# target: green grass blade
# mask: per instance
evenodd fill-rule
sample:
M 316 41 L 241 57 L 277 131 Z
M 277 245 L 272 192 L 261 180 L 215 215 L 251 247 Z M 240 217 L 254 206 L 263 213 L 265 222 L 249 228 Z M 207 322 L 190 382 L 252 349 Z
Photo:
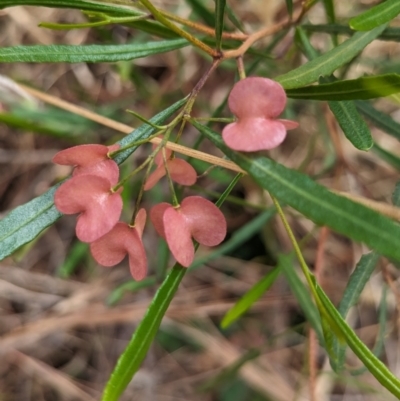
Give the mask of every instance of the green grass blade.
M 298 302 L 300 307 L 311 326 L 315 331 L 318 337 L 320 344 L 324 344 L 324 338 L 320 315 L 318 310 L 311 297 L 310 292 L 303 282 L 300 279 L 298 274 L 293 266 L 293 255 L 282 255 L 284 254 L 278 256 L 278 265 L 285 277 L 290 287 L 290 288 Z
M 356 101 L 355 103 L 358 110 L 378 128 L 384 131 L 388 134 L 400 140 L 400 124 L 388 115 L 376 109 L 368 102 L 360 101 Z
M 293 15 L 293 0 L 285 0 L 287 10 L 288 14 L 290 17 L 291 19 Z
M 400 171 L 400 157 L 384 149 L 375 143 L 372 149 L 372 151 L 376 154 L 383 160 L 395 168 Z
M 379 356 L 382 352 L 385 344 L 385 340 L 387 327 L 388 313 L 388 307 L 387 296 L 388 288 L 386 284 L 383 287 L 382 295 L 379 307 L 379 330 L 375 344 L 372 351 L 375 356 L 379 358 Z M 351 375 L 355 376 L 363 374 L 367 370 L 366 367 L 362 367 L 362 368 L 350 371 Z
M 335 34 L 352 35 L 356 32 L 347 26 L 338 24 L 324 24 L 318 25 L 320 24 L 313 25 L 309 24 L 301 25 L 301 28 L 308 32 L 322 32 L 330 34 Z M 400 41 L 400 28 L 392 27 L 387 27 L 378 37 L 379 40 L 388 41 Z
M 323 0 L 323 3 L 327 17 L 329 23 L 335 23 L 336 20 L 335 11 L 333 0 Z
M 355 30 L 362 31 L 368 31 L 373 29 L 381 25 L 389 22 L 393 19 L 400 14 L 400 2 L 397 0 L 387 0 L 375 6 L 370 8 L 363 13 L 351 19 L 349 22 L 350 27 Z
M 347 324 L 326 295 L 319 285 L 314 282 L 314 286 L 318 299 L 320 305 L 323 310 L 321 312 L 325 314 L 329 320 L 333 330 L 341 335 L 351 349 L 364 364 L 372 375 L 388 390 L 397 397 L 400 397 L 400 382 L 390 371 L 368 348 L 357 336 L 355 333 Z
M 67 8 L 76 9 L 84 11 L 88 11 L 119 15 L 122 16 L 135 16 L 141 14 L 130 8 L 129 8 L 100 1 L 99 2 L 82 0 L 1 0 L 0 5 L 0 9 L 16 6 L 40 6 L 54 8 Z
M 0 261 L 11 254 L 21 246 L 31 241 L 37 236 L 46 228 L 55 222 L 62 215 L 55 207 L 53 201 L 54 193 L 59 185 L 59 183 L 42 195 L 34 199 L 27 203 L 16 208 L 3 218 L 0 222 Z M 140 139 L 144 139 L 155 133 L 155 129 L 146 125 L 142 125 L 117 143 L 121 145 L 121 147 L 126 146 Z M 186 100 L 182 99 L 153 117 L 151 121 L 156 124 L 161 124 L 184 104 Z M 119 164 L 121 163 L 135 151 L 137 147 L 133 147 L 118 154 L 114 160 Z
M 272 285 L 280 274 L 280 268 L 275 268 L 268 273 L 247 292 L 244 294 L 224 316 L 221 323 L 221 328 L 225 329 L 241 317 L 246 311 L 250 309 L 253 304 L 258 301 L 261 297 Z
M 343 296 L 338 308 L 340 315 L 345 319 L 351 307 L 356 304 L 365 286 L 369 280 L 373 272 L 380 257 L 377 253 L 372 252 L 362 256 L 350 278 L 343 294 Z M 335 345 L 335 351 L 337 358 L 335 370 L 338 371 L 342 370 L 344 364 L 346 345 L 340 345 L 336 340 Z
M 219 52 L 221 50 L 222 36 L 224 25 L 224 17 L 226 2 L 226 0 L 215 0 L 215 26 L 216 44 L 216 48 Z
M 358 112 L 354 103 L 350 101 L 329 101 L 328 104 L 330 109 L 334 115 L 347 139 L 359 150 L 368 151 L 373 145 L 373 140 L 368 126 Z
M 136 329 L 128 345 L 120 357 L 114 369 L 104 390 L 101 401 L 117 401 L 122 393 L 125 389 L 140 366 L 156 334 L 167 309 L 175 294 L 187 270 L 178 264 L 176 264 L 162 284 L 155 295 L 143 319 Z
M 197 17 L 201 18 L 205 23 L 211 27 L 214 27 L 216 23 L 215 17 L 213 13 L 206 7 L 205 8 L 204 1 L 202 0 L 186 0 L 186 1 L 192 8 L 193 12 Z
M 24 46 L 4 47 L 0 48 L 0 63 L 21 62 L 35 62 L 39 63 L 50 62 L 54 63 L 59 62 L 75 63 L 86 62 L 112 62 L 125 61 L 178 49 L 188 45 L 188 42 L 184 39 L 172 39 L 174 40 L 154 41 L 140 44 L 104 45 L 83 45 L 79 46 L 67 45 L 48 45 Z
M 393 205 L 398 206 L 399 208 L 400 204 L 400 181 L 396 183 L 395 189 L 392 194 L 392 201 Z
M 358 78 L 358 79 L 338 81 L 316 85 L 308 86 L 300 88 L 286 90 L 287 96 L 295 99 L 318 100 L 335 101 L 358 100 L 364 100 L 388 96 L 400 92 L 400 74 L 387 74 Z
M 340 233 L 349 237 L 356 241 L 364 242 L 369 246 L 384 255 L 400 261 L 400 248 L 397 243 L 400 236 L 400 225 L 378 213 L 362 205 L 335 194 L 317 183 L 307 176 L 277 163 L 266 157 L 255 154 L 247 154 L 235 152 L 226 146 L 219 134 L 195 121 L 191 121 L 193 125 L 209 139 L 233 161 L 243 169 L 264 189 L 279 200 L 292 207 L 319 225 L 325 225 Z
M 160 325 L 163 317 L 178 288 L 181 281 L 188 270 L 177 263 L 176 263 L 156 293 L 143 319 L 138 326 L 125 350 L 121 355 L 108 381 L 103 393 L 101 401 L 117 401 L 122 393 L 130 382 L 142 363 L 152 343 Z M 237 174 L 215 204 L 220 208 L 221 205 L 242 176 L 242 174 Z
M 275 78 L 285 89 L 289 89 L 301 87 L 312 83 L 318 81 L 319 77 L 330 75 L 337 69 L 351 60 L 363 50 L 366 46 L 380 35 L 386 27 L 381 26 L 369 32 L 358 32 L 349 39 L 333 49 L 320 56 L 293 70 L 288 73 Z

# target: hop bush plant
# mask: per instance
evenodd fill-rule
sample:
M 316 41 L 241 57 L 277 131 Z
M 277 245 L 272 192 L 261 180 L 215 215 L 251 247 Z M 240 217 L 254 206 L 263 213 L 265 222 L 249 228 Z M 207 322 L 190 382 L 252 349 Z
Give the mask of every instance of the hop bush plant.
M 341 143 L 345 142 L 359 156 L 374 154 L 398 172 L 400 163 L 395 150 L 382 148 L 371 132 L 372 126 L 399 140 L 400 124 L 388 114 L 378 109 L 371 99 L 386 98 L 397 102 L 400 89 L 400 76 L 370 57 L 368 74 L 360 73 L 353 67 L 366 47 L 377 40 L 399 42 L 400 30 L 392 22 L 400 13 L 400 3 L 396 0 L 387 0 L 365 10 L 357 1 L 347 15 L 337 18 L 336 9 L 344 6 L 332 0 L 282 1 L 279 20 L 258 27 L 242 23 L 238 2 L 218 0 L 208 2 L 186 1 L 192 12 L 190 19 L 166 10 L 163 4 L 149 0 L 129 2 L 70 0 L 51 1 L 45 0 L 0 0 L 0 8 L 6 11 L 17 4 L 81 10 L 88 22 L 73 24 L 42 22 L 41 27 L 54 30 L 103 29 L 109 26 L 120 26 L 133 33 L 134 41 L 126 44 L 58 45 L 9 46 L 0 48 L 0 63 L 78 63 L 123 62 L 191 47 L 204 59 L 199 63 L 198 80 L 191 88 L 183 87 L 180 100 L 169 94 L 167 107 L 148 120 L 136 111 L 130 112 L 143 123 L 136 129 L 75 107 L 7 79 L 0 85 L 25 100 L 35 98 L 50 102 L 125 133 L 125 137 L 113 144 L 87 143 L 65 148 L 54 155 L 52 163 L 73 168 L 70 175 L 43 194 L 16 208 L 0 220 L 0 258 L 4 259 L 35 239 L 64 214 L 76 215 L 76 238 L 86 243 L 95 262 L 106 267 L 129 264 L 130 275 L 136 282 L 156 284 L 151 275 L 157 272 L 158 288 L 144 316 L 104 385 L 102 401 L 116 401 L 120 398 L 144 360 L 163 318 L 185 275 L 193 269 L 202 267 L 204 259 L 195 255 L 200 245 L 214 258 L 231 249 L 232 244 L 244 244 L 247 232 L 258 233 L 274 215 L 281 222 L 291 247 L 290 252 L 272 251 L 274 267 L 243 295 L 221 319 L 221 327 L 226 328 L 243 317 L 281 275 L 285 278 L 300 306 L 310 327 L 309 341 L 310 399 L 316 399 L 317 357 L 310 351 L 318 343 L 336 374 L 354 373 L 345 363 L 346 347 L 350 349 L 381 387 L 400 399 L 400 381 L 376 352 L 372 352 L 345 320 L 350 307 L 356 304 L 380 259 L 386 282 L 394 287 L 388 265 L 398 267 L 400 261 L 399 184 L 393 189 L 392 204 L 353 193 L 334 190 L 341 170 L 358 175 L 346 160 Z M 322 261 L 328 230 L 351 240 L 354 247 L 367 247 L 372 251 L 364 253 L 349 279 L 337 308 L 320 285 Z M 239 233 L 230 232 L 222 204 L 229 201 L 248 207 L 266 209 Z M 210 79 L 221 71 L 230 79 L 227 94 L 220 107 L 214 107 L 214 99 L 202 109 L 200 100 Z M 146 243 L 149 227 L 147 216 L 156 233 L 163 239 L 175 264 L 167 271 L 154 264 L 154 250 Z M 271 202 L 260 206 L 231 196 L 245 174 Z M 212 177 L 217 168 L 235 172 L 218 195 L 202 187 L 201 177 Z M 301 163 L 284 156 L 293 142 L 308 150 Z M 15 109 L 14 100 L 0 97 L 5 112 L 2 120 L 12 125 Z M 291 227 L 305 218 L 315 225 L 303 238 Z M 311 24 L 308 18 L 318 6 L 329 23 Z M 315 149 L 318 141 L 327 155 L 317 171 L 309 166 L 320 157 Z M 317 49 L 312 38 L 320 33 L 328 33 L 330 42 Z M 314 235 L 318 235 L 318 243 L 311 257 L 303 251 Z M 320 126 L 315 130 L 307 116 L 311 109 Z M 268 395 L 271 400 L 285 399 L 272 387 Z M 133 167 L 134 152 L 141 146 L 144 151 Z M 336 184 L 330 188 L 325 184 L 331 173 Z M 163 201 L 152 195 L 156 189 L 164 195 Z M 248 360 L 244 357 L 238 363 L 235 372 Z M 205 139 L 208 143 L 205 151 L 198 150 Z M 276 243 L 284 242 L 276 228 Z M 195 160 L 209 164 L 207 168 L 200 167 Z M 294 398 L 297 385 L 290 388 Z M 52 131 L 39 125 L 37 130 Z M 196 141 L 187 141 L 196 133 Z M 224 157 L 216 156 L 217 149 Z

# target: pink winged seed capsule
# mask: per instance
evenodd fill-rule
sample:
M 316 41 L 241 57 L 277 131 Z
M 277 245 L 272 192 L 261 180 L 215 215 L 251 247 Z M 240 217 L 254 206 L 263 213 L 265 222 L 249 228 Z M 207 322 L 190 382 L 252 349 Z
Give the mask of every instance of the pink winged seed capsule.
M 59 152 L 53 157 L 52 161 L 57 164 L 74 166 L 73 176 L 87 174 L 100 176 L 108 179 L 112 185 L 116 185 L 119 178 L 119 169 L 117 163 L 111 159 L 108 158 L 108 153 L 119 149 L 119 145 L 106 146 L 97 144 L 88 144 L 84 145 L 80 145 L 68 148 Z
M 93 258 L 100 264 L 107 267 L 116 265 L 122 261 L 127 254 L 129 257 L 129 261 L 130 271 L 133 278 L 138 281 L 144 279 L 147 273 L 147 259 L 145 250 L 142 241 L 142 235 L 146 219 L 146 211 L 142 208 L 138 213 L 135 224 L 133 227 L 123 222 L 118 222 L 107 234 L 90 244 L 90 248 Z
M 76 175 L 61 185 L 56 191 L 54 197 L 54 202 L 58 210 L 65 214 L 79 214 L 77 221 L 76 234 L 79 239 L 84 242 L 92 242 L 100 238 L 112 229 L 118 221 L 121 214 L 123 203 L 120 193 L 122 189 L 114 193 L 111 190 L 110 180 L 96 175 L 82 174 L 84 175 Z
M 286 137 L 286 131 L 298 127 L 298 122 L 276 118 L 282 113 L 286 105 L 286 93 L 280 84 L 268 78 L 256 77 L 250 77 L 239 81 L 234 86 L 229 96 L 228 103 L 231 112 L 237 117 L 237 121 L 226 126 L 223 130 L 222 135 L 225 142 L 230 148 L 239 151 L 249 152 L 272 149 L 280 145 Z
M 166 149 L 166 153 L 167 165 L 170 175 L 171 179 L 181 185 L 189 186 L 194 185 L 197 179 L 197 174 L 195 169 L 186 161 L 182 159 L 177 158 L 169 159 L 173 151 Z M 166 171 L 162 154 L 161 150 L 155 157 L 155 162 L 157 167 L 149 176 L 144 186 L 144 190 L 150 190 L 162 177 L 166 175 Z
M 184 267 L 189 267 L 193 261 L 194 257 L 194 247 L 192 238 L 202 245 L 209 246 L 215 246 L 221 243 L 225 237 L 227 228 L 225 218 L 221 211 L 211 202 L 199 196 L 191 196 L 184 199 L 179 207 L 175 208 L 171 205 L 167 203 L 161 203 L 153 207 L 150 213 L 150 218 L 158 234 L 165 239 L 175 259 Z

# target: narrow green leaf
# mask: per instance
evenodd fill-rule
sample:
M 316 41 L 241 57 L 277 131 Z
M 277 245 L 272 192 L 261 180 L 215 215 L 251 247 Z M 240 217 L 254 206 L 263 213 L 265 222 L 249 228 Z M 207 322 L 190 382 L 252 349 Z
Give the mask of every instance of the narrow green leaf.
M 323 0 L 323 3 L 327 17 L 329 23 L 335 23 L 336 20 L 335 13 L 334 5 L 333 0 Z
M 244 26 L 243 25 L 239 18 L 236 15 L 230 6 L 227 3 L 226 8 L 226 13 L 228 18 L 236 28 L 242 32 L 245 32 Z
M 357 149 L 365 151 L 369 150 L 373 145 L 373 141 L 371 133 L 368 126 L 358 113 L 354 103 L 350 101 L 342 101 L 338 102 L 334 101 L 329 101 L 328 104 L 330 109 L 335 116 L 346 137 Z
M 372 151 L 376 154 L 383 160 L 395 168 L 400 171 L 400 157 L 384 149 L 375 143 L 374 144 L 372 150 Z
M 379 327 L 379 330 L 375 344 L 372 351 L 374 355 L 378 358 L 382 352 L 385 344 L 386 332 L 387 323 L 388 317 L 388 311 L 387 298 L 388 286 L 384 284 L 383 286 L 382 295 L 379 307 L 379 319 L 378 323 Z M 362 368 L 350 371 L 351 375 L 354 376 L 363 374 L 368 369 L 364 366 Z
M 302 282 L 293 266 L 293 255 L 282 255 L 284 254 L 278 256 L 278 265 L 285 277 L 293 294 L 299 303 L 300 307 L 311 326 L 317 334 L 320 344 L 324 345 L 324 339 L 323 330 L 321 324 L 321 318 L 318 310 L 312 299 L 310 292 L 303 282 Z
M 214 14 L 206 7 L 205 8 L 204 1 L 202 0 L 186 0 L 186 1 L 192 8 L 192 9 L 196 16 L 197 16 L 204 20 L 204 22 L 211 27 L 214 27 L 216 23 Z
M 185 39 L 173 39 L 175 40 L 155 41 L 147 43 L 137 44 L 107 45 L 83 45 L 79 46 L 65 45 L 45 45 L 4 47 L 0 48 L 0 63 L 11 62 L 66 62 L 70 63 L 89 62 L 113 62 L 130 60 L 181 48 L 189 44 Z
M 241 317 L 254 303 L 260 299 L 263 294 L 270 288 L 280 274 L 280 268 L 275 268 L 268 273 L 247 292 L 244 294 L 224 316 L 221 323 L 221 327 L 225 329 Z
M 374 108 L 370 103 L 363 101 L 356 101 L 355 103 L 358 110 L 365 116 L 378 128 L 384 131 L 390 135 L 400 140 L 400 124 L 388 115 Z
M 354 103 L 350 101 L 328 101 L 329 106 L 345 135 L 356 148 L 362 150 L 367 150 L 371 148 L 373 144 L 372 137 L 369 128 L 358 112 Z M 296 31 L 296 41 L 304 50 L 307 57 L 312 60 L 317 57 L 317 53 L 311 44 L 303 29 L 299 28 Z M 319 80 L 321 85 L 308 87 L 313 91 L 318 88 L 332 88 L 332 85 L 339 84 L 339 88 L 346 90 L 342 80 L 337 83 L 335 76 L 330 76 L 328 77 L 321 77 Z M 353 87 L 358 85 L 356 83 Z M 295 91 L 298 89 L 291 89 Z
M 319 285 L 314 284 L 315 290 L 321 305 L 324 309 L 324 313 L 329 317 L 335 331 L 339 331 L 351 349 L 364 364 L 372 375 L 388 390 L 397 397 L 400 397 L 400 382 L 390 371 L 368 348 L 357 336 L 354 332 L 343 319 Z
M 0 5 L 0 9 L 16 6 L 40 6 L 54 8 L 69 8 L 87 11 L 100 12 L 112 14 L 133 16 L 141 14 L 131 8 L 100 1 L 100 2 L 83 0 L 1 0 Z
M 352 35 L 356 32 L 349 27 L 344 25 L 336 24 L 313 25 L 309 24 L 305 24 L 300 26 L 308 32 L 322 32 L 332 34 Z M 376 38 L 383 41 L 400 41 L 400 28 L 392 27 L 388 27 Z
M 293 15 L 293 0 L 285 0 L 287 11 L 290 17 L 291 19 Z
M 342 317 L 345 318 L 351 307 L 356 304 L 365 286 L 369 280 L 373 272 L 380 257 L 380 255 L 374 252 L 370 252 L 370 253 L 362 255 L 361 259 L 357 264 L 355 269 L 351 275 L 342 297 L 339 305 L 338 310 Z
M 391 95 L 400 92 L 400 74 L 386 74 L 384 75 L 371 76 L 348 80 L 338 81 L 327 83 L 286 90 L 287 97 L 297 99 L 338 101 L 368 99 L 383 97 Z
M 392 195 L 392 202 L 394 206 L 400 207 L 400 182 L 399 180 L 396 184 L 394 191 Z
M 60 267 L 57 272 L 58 276 L 63 278 L 67 278 L 71 276 L 82 259 L 89 254 L 89 244 L 78 241 L 76 241 L 69 251 L 63 263 Z
M 216 48 L 219 52 L 221 49 L 221 44 L 222 36 L 224 25 L 224 17 L 226 2 L 226 0 L 215 0 L 215 26 L 216 44 Z
M 293 70 L 288 73 L 275 78 L 285 89 L 289 89 L 301 87 L 312 83 L 318 81 L 320 76 L 326 76 L 331 74 L 337 69 L 352 59 L 363 50 L 366 46 L 380 35 L 386 27 L 381 26 L 369 32 L 358 32 L 349 39 L 333 49 L 320 56 Z
M 363 242 L 384 255 L 400 261 L 400 248 L 397 243 L 400 236 L 400 225 L 378 213 L 362 205 L 335 194 L 315 182 L 308 176 L 287 168 L 273 161 L 266 157 L 255 154 L 247 154 L 235 152 L 226 146 L 219 134 L 191 119 L 192 124 L 209 139 L 233 161 L 246 171 L 261 187 L 271 193 L 274 197 L 297 210 L 305 216 L 313 220 L 316 224 L 329 226 L 334 230 L 355 240 Z
M 102 401 L 117 401 L 122 393 L 125 389 L 140 366 L 157 332 L 165 313 L 177 290 L 187 270 L 178 264 L 176 264 L 166 278 L 156 293 L 143 319 L 136 329 L 128 345 L 118 360 L 116 365 L 103 392 Z
M 139 368 L 145 357 L 157 332 L 163 317 L 178 288 L 181 281 L 188 270 L 177 263 L 176 263 L 156 293 L 143 319 L 136 329 L 128 345 L 120 357 L 107 383 L 102 396 L 101 401 L 117 401 Z M 237 174 L 215 204 L 219 208 L 243 174 Z
M 375 6 L 370 8 L 363 13 L 351 19 L 349 22 L 350 27 L 355 30 L 362 31 L 368 31 L 373 29 L 380 25 L 385 24 L 389 22 L 397 16 L 400 12 L 400 2 L 397 0 L 387 0 Z
M 42 195 L 34 199 L 27 203 L 16 208 L 3 218 L 0 222 L 0 261 L 8 256 L 23 245 L 31 241 L 45 229 L 56 221 L 61 215 L 55 207 L 53 201 L 54 193 L 59 185 L 58 184 Z M 140 139 L 144 139 L 155 133 L 155 130 L 147 125 L 142 125 L 117 143 L 122 147 L 126 146 Z M 177 102 L 152 118 L 151 121 L 156 124 L 160 124 L 163 122 L 181 107 L 187 101 L 184 99 Z M 137 147 L 133 147 L 118 154 L 114 160 L 119 164 L 121 163 L 135 151 Z
M 45 229 L 55 222 L 57 219 L 61 217 L 61 213 L 55 207 L 53 201 L 54 193 L 59 185 L 56 185 L 42 195 L 21 206 L 16 208 L 3 218 L 0 222 L 0 261 L 23 245 L 31 241 Z
M 357 264 L 355 270 L 351 275 L 338 308 L 340 315 L 345 319 L 351 307 L 356 304 L 365 286 L 369 280 L 373 272 L 380 257 L 380 255 L 372 251 L 371 253 L 363 255 Z M 335 343 L 335 351 L 337 358 L 335 369 L 337 371 L 342 371 L 344 363 L 346 346 L 339 345 L 337 341 Z
M 108 3 L 102 1 L 72 0 L 0 0 L 0 9 L 16 6 L 41 6 L 53 8 L 66 8 L 77 9 L 89 13 L 101 13 L 116 17 L 123 17 L 138 16 L 144 14 L 131 8 L 120 5 Z M 126 25 L 148 33 L 156 35 L 163 38 L 178 38 L 177 34 L 168 28 L 154 21 L 137 21 L 135 22 L 125 23 Z

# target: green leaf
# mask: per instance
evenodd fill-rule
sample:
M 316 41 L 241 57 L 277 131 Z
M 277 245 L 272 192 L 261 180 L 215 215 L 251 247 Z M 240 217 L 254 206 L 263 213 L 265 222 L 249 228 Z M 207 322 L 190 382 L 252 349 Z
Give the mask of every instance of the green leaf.
M 349 101 L 328 101 L 329 106 L 345 135 L 356 148 L 362 150 L 367 150 L 371 148 L 373 144 L 372 136 L 368 127 L 364 120 L 360 116 L 353 102 Z M 304 31 L 300 27 L 296 31 L 296 42 L 303 48 L 305 53 L 308 58 L 313 59 L 317 58 L 317 52 L 313 47 Z M 346 90 L 341 82 L 337 82 L 335 76 L 330 76 L 328 77 L 321 77 L 319 80 L 321 84 L 317 86 L 307 87 L 314 91 L 310 88 L 330 88 L 337 83 L 342 90 Z M 295 91 L 298 89 L 291 89 Z
M 368 151 L 373 145 L 373 140 L 368 126 L 358 113 L 355 104 L 350 101 L 342 101 L 338 102 L 334 101 L 329 101 L 328 104 L 330 109 L 333 113 L 347 139 L 359 150 Z
M 372 252 L 362 256 L 350 278 L 344 292 L 338 308 L 340 315 L 345 319 L 351 307 L 356 304 L 365 286 L 369 280 L 373 272 L 380 257 L 377 253 Z M 336 340 L 335 349 L 337 358 L 335 370 L 340 372 L 343 368 L 346 347 L 339 345 Z
M 16 6 L 40 6 L 54 8 L 69 8 L 87 11 L 100 12 L 112 14 L 132 16 L 140 14 L 138 12 L 130 8 L 99 1 L 100 2 L 81 0 L 1 0 L 0 5 L 0 9 Z
M 113 62 L 130 60 L 181 48 L 189 44 L 185 39 L 173 39 L 175 40 L 155 41 L 147 43 L 137 44 L 107 45 L 83 45 L 79 46 L 65 45 L 52 45 L 46 46 L 42 45 L 32 46 L 24 46 L 4 47 L 0 48 L 0 63 L 11 62 L 66 62 L 70 63 L 89 62 Z
M 347 26 L 338 24 L 330 24 L 318 25 L 305 24 L 300 27 L 308 32 L 322 32 L 332 34 L 352 35 L 356 32 Z M 400 41 L 400 28 L 392 27 L 387 27 L 378 37 L 379 40 L 390 41 Z
M 23 205 L 16 208 L 12 211 L 0 221 L 0 261 L 23 245 L 31 241 L 45 229 L 55 222 L 59 218 L 61 217 L 61 213 L 55 208 L 53 201 L 54 193 L 59 186 L 58 184 L 42 195 Z
M 369 32 L 358 32 L 352 37 L 335 48 L 295 69 L 286 74 L 273 78 L 277 81 L 286 89 L 298 88 L 312 83 L 318 81 L 320 76 L 326 76 L 331 74 L 337 69 L 348 62 L 363 50 L 366 46 L 380 35 L 386 27 L 381 26 Z
M 374 144 L 372 150 L 375 153 L 383 160 L 395 168 L 400 171 L 400 157 L 384 149 L 375 143 Z
M 62 265 L 58 268 L 57 275 L 63 278 L 67 278 L 71 276 L 82 259 L 84 259 L 89 253 L 89 244 L 78 241 L 76 241 L 69 251 Z
M 287 11 L 290 17 L 291 19 L 293 15 L 293 0 L 285 0 Z
M 394 191 L 392 195 L 392 201 L 393 205 L 397 206 L 398 208 L 400 205 L 400 182 L 399 180 L 396 184 Z
M 358 110 L 365 116 L 378 128 L 384 131 L 390 135 L 400 140 L 400 123 L 397 122 L 392 118 L 388 115 L 374 108 L 370 103 L 362 101 L 356 101 L 355 103 Z
M 246 32 L 242 23 L 236 15 L 230 6 L 227 3 L 226 8 L 226 13 L 228 18 L 236 28 L 242 32 Z
M 204 1 L 202 0 L 186 0 L 187 3 L 191 6 L 193 11 L 196 15 L 204 20 L 209 27 L 214 27 L 216 22 L 215 23 L 215 18 L 213 13 L 206 7 L 205 8 Z
M 397 397 L 400 397 L 400 382 L 390 371 L 368 348 L 357 336 L 354 332 L 343 319 L 319 285 L 314 283 L 314 287 L 320 304 L 323 309 L 323 313 L 329 318 L 333 330 L 339 332 L 352 350 L 364 364 L 372 375 L 388 390 Z
M 335 14 L 335 12 L 333 0 L 323 0 L 323 3 L 327 17 L 329 23 L 334 23 L 336 19 Z
M 140 366 L 157 332 L 163 317 L 179 286 L 187 270 L 178 264 L 176 264 L 162 284 L 155 295 L 143 319 L 136 329 L 128 345 L 118 360 L 116 365 L 103 392 L 102 401 L 117 401 L 122 393 L 125 389 Z
M 386 75 L 369 76 L 351 80 L 338 81 L 327 83 L 286 90 L 287 96 L 295 99 L 318 100 L 330 100 L 335 101 L 369 99 L 383 97 L 391 95 L 400 92 L 400 74 L 384 74 Z
M 376 27 L 389 22 L 397 16 L 400 12 L 400 2 L 397 0 L 387 0 L 375 6 L 370 8 L 363 13 L 351 19 L 349 22 L 350 27 L 355 30 L 362 31 L 368 31 L 373 29 Z
M 138 326 L 128 345 L 120 357 L 108 381 L 103 393 L 101 401 L 117 401 L 122 393 L 130 382 L 142 363 L 148 351 L 161 323 L 163 317 L 178 288 L 181 281 L 187 271 L 187 269 L 176 263 L 156 293 L 143 319 Z M 243 174 L 237 174 L 215 204 L 219 208 Z
M 293 265 L 293 255 L 287 255 L 281 254 L 278 258 L 278 265 L 285 277 L 293 294 L 299 303 L 300 307 L 311 326 L 317 334 L 320 344 L 324 344 L 323 330 L 321 324 L 321 318 L 318 310 L 312 299 L 309 290 L 301 280 Z
M 277 163 L 264 156 L 236 152 L 227 147 L 219 134 L 191 119 L 192 124 L 218 147 L 226 155 L 243 169 L 264 189 L 279 200 L 292 207 L 319 225 L 325 225 L 340 233 L 353 239 L 365 243 L 382 254 L 400 261 L 400 248 L 397 243 L 400 236 L 400 225 L 378 213 L 362 205 L 335 194 L 317 183 L 307 176 Z
M 31 241 L 45 229 L 56 221 L 61 215 L 55 207 L 53 201 L 54 193 L 59 185 L 58 184 L 42 195 L 21 206 L 17 207 L 0 221 L 0 261 L 11 254 L 21 246 Z M 155 133 L 155 130 L 147 125 L 142 125 L 117 143 L 122 147 L 126 146 L 140 139 L 144 139 Z M 151 121 L 156 124 L 160 124 L 163 122 L 181 107 L 186 102 L 186 98 L 177 102 L 152 118 Z M 117 154 L 114 160 L 119 164 L 132 154 L 137 148 L 136 146 Z
M 272 285 L 280 274 L 280 268 L 275 268 L 268 273 L 247 292 L 243 295 L 225 315 L 222 320 L 221 325 L 222 328 L 225 329 L 237 320 L 260 298 Z
M 221 49 L 221 44 L 222 36 L 224 25 L 224 15 L 226 3 L 226 0 L 215 0 L 215 28 L 216 44 L 216 48 L 219 52 Z

